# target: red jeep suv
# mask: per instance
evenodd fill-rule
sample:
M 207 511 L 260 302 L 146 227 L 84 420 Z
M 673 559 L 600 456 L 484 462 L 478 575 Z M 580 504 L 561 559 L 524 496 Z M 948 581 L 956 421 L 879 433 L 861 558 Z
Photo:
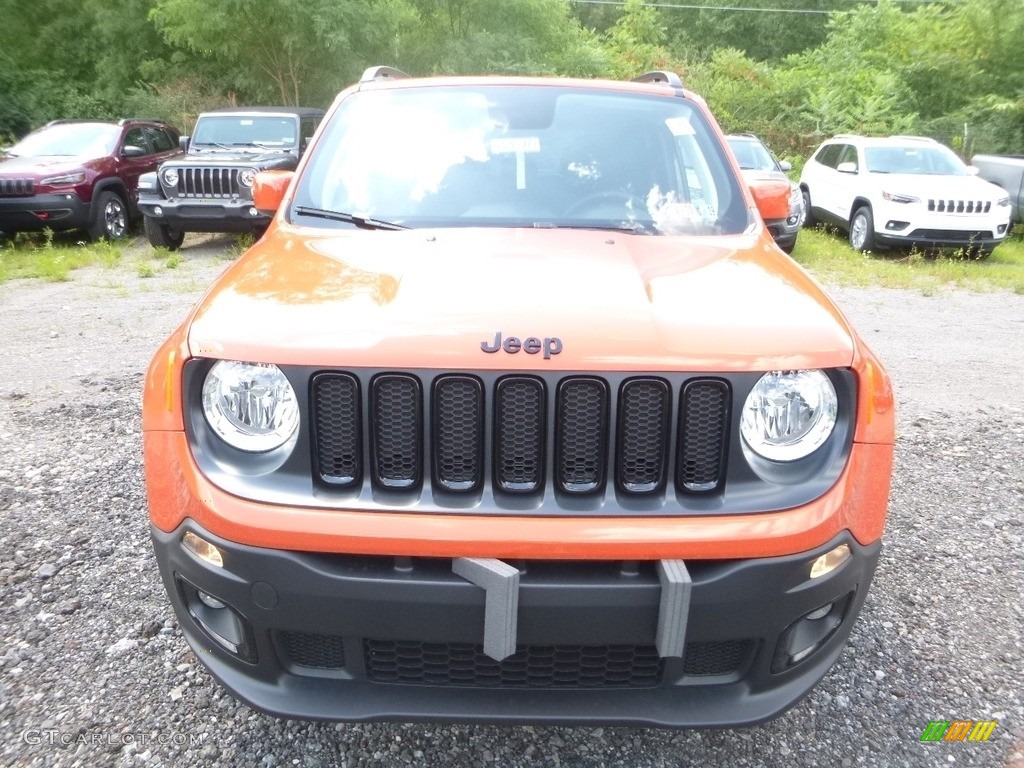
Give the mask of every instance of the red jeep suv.
M 137 215 L 138 179 L 141 174 L 155 170 L 163 161 L 181 154 L 178 132 L 167 124 L 150 120 L 125 119 L 115 122 L 91 121 L 54 121 L 28 135 L 4 152 L 0 167 L 0 233 L 11 235 L 21 231 L 56 230 L 85 230 L 92 240 L 122 238 L 128 233 L 130 220 Z

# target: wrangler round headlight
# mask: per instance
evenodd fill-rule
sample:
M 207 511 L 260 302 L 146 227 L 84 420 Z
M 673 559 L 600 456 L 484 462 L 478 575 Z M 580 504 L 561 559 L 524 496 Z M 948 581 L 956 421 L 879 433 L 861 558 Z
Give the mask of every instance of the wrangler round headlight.
M 243 186 L 250 187 L 252 186 L 256 172 L 253 168 L 246 168 L 239 171 L 238 178 L 239 183 Z
M 177 186 L 179 179 L 179 174 L 177 168 L 164 168 L 161 173 L 161 179 L 166 186 L 173 187 Z
M 765 374 L 755 385 L 745 401 L 740 426 L 741 437 L 754 452 L 766 459 L 777 461 L 794 461 L 809 455 L 824 443 L 832 433 L 837 417 L 837 397 L 833 384 L 821 370 L 799 371 L 775 371 Z
M 203 412 L 212 430 L 228 444 L 240 450 L 250 452 L 266 452 L 281 446 L 293 436 L 299 426 L 299 411 L 294 391 L 288 380 L 276 365 L 221 360 L 211 368 L 206 377 L 202 392 Z

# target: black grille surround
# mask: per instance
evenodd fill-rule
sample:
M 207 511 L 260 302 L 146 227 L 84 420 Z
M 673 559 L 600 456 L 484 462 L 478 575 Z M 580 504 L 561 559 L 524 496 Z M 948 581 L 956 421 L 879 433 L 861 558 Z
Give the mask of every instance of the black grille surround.
M 302 366 L 281 366 L 294 388 L 302 418 L 295 442 L 265 454 L 246 454 L 231 448 L 212 433 L 202 412 L 201 389 L 212 360 L 195 358 L 185 368 L 188 398 L 186 427 L 198 466 L 217 486 L 240 497 L 277 504 L 357 511 L 559 516 L 665 516 L 771 512 L 805 504 L 827 492 L 839 478 L 850 452 L 856 403 L 854 376 L 848 369 L 828 369 L 839 399 L 839 420 L 831 438 L 811 456 L 784 466 L 752 455 L 738 434 L 744 400 L 762 373 L 593 373 L 574 371 L 514 373 L 484 371 L 325 369 Z
M 229 199 L 236 198 L 251 199 L 251 188 L 239 183 L 239 175 L 243 167 L 223 166 L 174 166 L 164 165 L 159 175 L 160 181 L 166 194 L 172 198 L 180 198 Z M 163 179 L 163 169 L 171 167 L 178 172 L 178 179 L 175 185 L 168 186 Z

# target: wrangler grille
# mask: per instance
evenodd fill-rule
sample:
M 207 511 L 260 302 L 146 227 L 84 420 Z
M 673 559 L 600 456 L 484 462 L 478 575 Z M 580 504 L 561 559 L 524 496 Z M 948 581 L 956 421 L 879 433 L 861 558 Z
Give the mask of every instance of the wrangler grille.
M 989 213 L 992 205 L 991 201 L 953 199 L 928 199 L 928 210 L 934 212 L 938 212 L 966 214 L 982 214 Z
M 34 193 L 34 183 L 33 179 L 0 179 L 0 196 L 8 197 L 27 196 L 32 196 Z
M 239 168 L 223 167 L 218 168 L 202 167 L 183 167 L 178 169 L 177 195 L 181 197 L 228 198 L 240 196 L 242 188 L 238 181 Z M 245 195 L 249 195 L 247 186 Z
M 496 493 L 537 494 L 552 486 L 560 494 L 578 497 L 602 492 L 611 477 L 619 493 L 639 498 L 664 491 L 673 477 L 680 492 L 698 494 L 721 492 L 724 483 L 732 390 L 723 379 L 691 378 L 676 390 L 667 380 L 654 377 L 627 378 L 614 388 L 604 378 L 576 376 L 547 380 L 531 376 L 511 375 L 498 378 L 489 386 L 473 375 L 442 373 L 431 379 L 404 373 L 388 373 L 370 377 L 366 386 L 352 373 L 326 372 L 313 377 L 310 406 L 315 450 L 314 472 L 320 481 L 334 487 L 357 488 L 364 482 L 364 456 L 371 462 L 370 481 L 381 490 L 415 490 L 428 478 L 435 492 L 461 494 L 478 493 L 487 481 Z M 362 426 L 364 407 L 369 421 L 368 429 Z

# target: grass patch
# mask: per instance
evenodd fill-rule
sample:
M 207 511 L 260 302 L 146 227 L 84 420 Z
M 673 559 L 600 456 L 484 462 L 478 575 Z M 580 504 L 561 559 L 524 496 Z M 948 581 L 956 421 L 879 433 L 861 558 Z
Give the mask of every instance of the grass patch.
M 873 285 L 917 290 L 929 296 L 947 287 L 957 287 L 979 292 L 1007 290 L 1024 295 L 1024 233 L 1014 234 L 996 248 L 992 255 L 983 260 L 965 258 L 952 252 L 945 252 L 935 258 L 928 258 L 921 252 L 886 252 L 874 254 L 857 254 L 849 245 L 843 233 L 818 228 L 801 230 L 793 257 L 823 281 L 847 285 L 866 286 Z
M 137 273 L 140 278 L 153 278 L 156 274 L 156 270 L 151 263 L 140 263 L 137 269 Z
M 92 265 L 101 265 L 108 268 L 116 266 L 121 260 L 125 244 L 105 241 L 89 243 L 75 239 L 73 235 L 63 235 L 56 237 L 50 230 L 35 234 L 19 234 L 9 241 L 0 242 L 0 283 L 19 278 L 36 278 L 51 281 L 68 281 L 73 270 Z

